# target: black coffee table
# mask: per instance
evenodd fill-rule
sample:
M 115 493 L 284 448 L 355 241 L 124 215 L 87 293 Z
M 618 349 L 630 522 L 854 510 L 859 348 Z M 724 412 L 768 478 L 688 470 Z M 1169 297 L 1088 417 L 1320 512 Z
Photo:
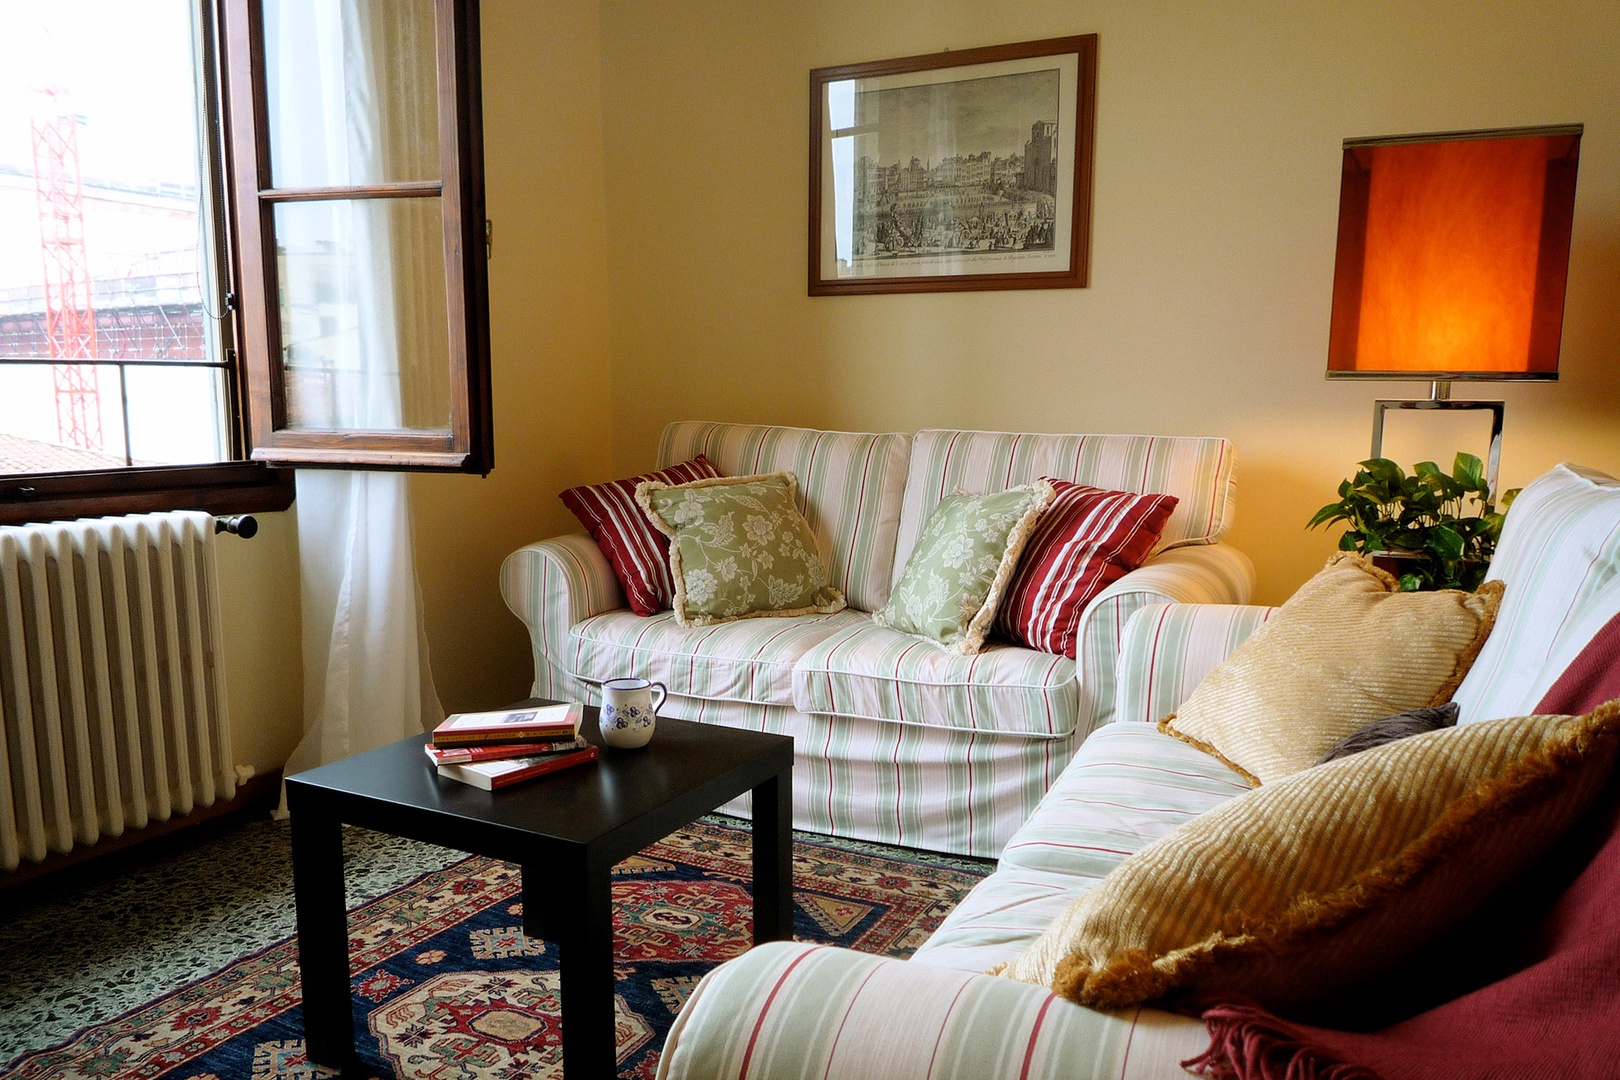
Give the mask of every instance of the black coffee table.
M 571 1080 L 595 1080 L 616 1075 L 612 915 L 609 884 L 612 866 L 739 795 L 752 791 L 754 942 L 791 938 L 791 738 L 660 718 L 652 742 L 639 750 L 602 749 L 599 761 L 491 793 L 436 776 L 421 749 L 428 736 L 411 738 L 289 777 L 286 782 L 291 824 L 295 896 L 307 1052 L 310 1061 L 342 1069 L 355 1059 L 340 825 L 350 824 L 504 860 L 522 868 L 524 933 L 559 945 L 564 1067 Z M 596 708 L 587 708 L 582 735 L 600 744 Z

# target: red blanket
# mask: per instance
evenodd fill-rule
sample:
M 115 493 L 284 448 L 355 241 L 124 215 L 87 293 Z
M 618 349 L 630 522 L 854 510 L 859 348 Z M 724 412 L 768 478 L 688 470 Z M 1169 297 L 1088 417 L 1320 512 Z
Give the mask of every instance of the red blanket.
M 1213 1039 L 1209 1051 L 1184 1065 L 1214 1080 L 1609 1080 L 1620 1078 L 1620 792 L 1615 781 L 1588 825 L 1582 842 L 1597 850 L 1544 915 L 1528 924 L 1515 969 L 1449 1001 L 1373 1032 L 1348 1032 L 1287 1022 L 1251 1005 L 1221 1004 L 1202 1012 Z M 1537 714 L 1583 714 L 1620 695 L 1620 618 L 1619 614 L 1604 627 L 1536 707 Z

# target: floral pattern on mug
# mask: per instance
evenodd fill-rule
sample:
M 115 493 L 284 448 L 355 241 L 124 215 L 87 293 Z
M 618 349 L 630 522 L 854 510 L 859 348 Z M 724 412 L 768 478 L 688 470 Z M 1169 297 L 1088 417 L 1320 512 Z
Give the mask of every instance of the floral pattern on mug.
M 637 678 L 619 678 L 605 681 L 602 685 L 602 702 L 599 715 L 599 728 L 604 742 L 616 748 L 635 748 L 646 744 L 652 736 L 658 710 L 668 695 L 664 684 Z

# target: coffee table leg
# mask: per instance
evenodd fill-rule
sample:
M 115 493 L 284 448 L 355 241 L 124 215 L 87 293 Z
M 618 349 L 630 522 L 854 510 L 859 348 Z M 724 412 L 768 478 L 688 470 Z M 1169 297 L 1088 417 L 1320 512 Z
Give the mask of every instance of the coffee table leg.
M 290 820 L 298 949 L 301 978 L 306 1050 L 309 1061 L 341 1069 L 353 1057 L 354 1041 L 340 823 L 314 807 L 291 805 Z
M 754 944 L 791 939 L 793 927 L 792 877 L 792 806 L 791 771 L 785 771 L 753 788 L 752 793 L 752 820 Z
M 617 1076 L 611 881 L 611 866 L 586 855 L 558 867 L 550 888 L 545 889 L 542 918 L 550 939 L 560 948 L 564 1075 L 567 1080 L 592 1080 Z M 532 895 L 542 892 L 538 886 L 531 893 L 525 881 L 525 911 Z

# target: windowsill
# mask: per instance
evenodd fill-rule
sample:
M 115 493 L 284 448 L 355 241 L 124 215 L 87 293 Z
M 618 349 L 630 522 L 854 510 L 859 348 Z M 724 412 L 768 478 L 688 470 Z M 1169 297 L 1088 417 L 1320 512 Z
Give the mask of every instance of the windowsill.
M 255 462 L 231 462 L 210 465 L 129 469 L 116 471 L 13 475 L 0 485 L 0 526 L 77 518 L 194 508 L 216 514 L 281 511 L 292 505 L 294 490 L 292 469 L 272 469 Z

